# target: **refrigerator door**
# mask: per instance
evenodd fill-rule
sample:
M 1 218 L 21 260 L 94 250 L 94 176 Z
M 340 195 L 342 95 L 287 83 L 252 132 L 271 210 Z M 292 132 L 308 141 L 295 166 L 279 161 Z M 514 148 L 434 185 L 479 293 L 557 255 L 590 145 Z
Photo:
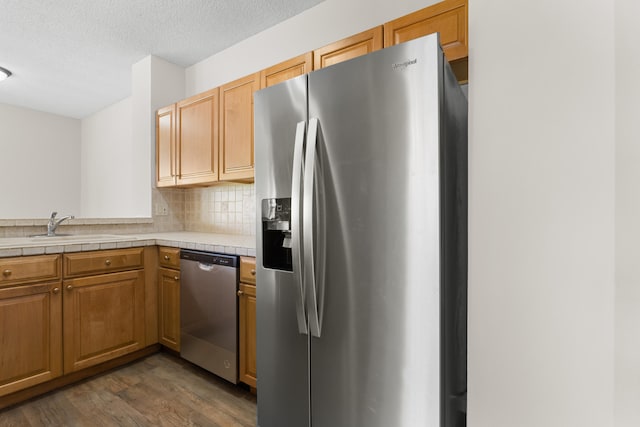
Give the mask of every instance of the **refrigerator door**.
M 303 427 L 309 425 L 309 397 L 308 356 L 309 336 L 304 333 L 306 319 L 302 310 L 301 283 L 296 278 L 301 271 L 294 265 L 287 252 L 270 263 L 269 257 L 289 246 L 281 229 L 287 228 L 286 216 L 278 216 L 287 204 L 279 201 L 290 198 L 293 203 L 296 198 L 292 193 L 292 183 L 295 141 L 303 142 L 304 132 L 307 115 L 307 76 L 302 76 L 281 84 L 257 92 L 254 97 L 255 119 L 255 165 L 256 203 L 258 207 L 256 261 L 257 287 L 257 380 L 259 392 L 258 396 L 257 425 L 261 427 Z M 261 219 L 261 208 L 273 206 L 273 213 L 265 216 L 274 218 L 274 230 L 264 231 L 268 224 Z M 270 247 L 267 241 L 273 235 L 279 236 L 280 240 Z M 287 263 L 293 266 L 293 271 L 285 271 Z
M 307 298 L 311 332 L 311 427 L 440 427 L 440 201 L 439 125 L 441 81 L 443 58 L 435 36 L 392 47 L 309 74 L 309 120 L 318 119 L 315 173 L 315 187 L 313 220 L 314 237 L 324 233 L 322 245 L 315 243 L 316 296 Z M 313 327 L 311 318 L 318 319 L 318 328 Z

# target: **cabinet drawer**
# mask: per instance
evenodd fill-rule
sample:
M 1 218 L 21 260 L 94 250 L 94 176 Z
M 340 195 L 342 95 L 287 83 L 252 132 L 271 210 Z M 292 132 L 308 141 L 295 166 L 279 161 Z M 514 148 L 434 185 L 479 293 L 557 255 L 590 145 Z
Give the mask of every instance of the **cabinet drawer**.
M 159 247 L 158 250 L 159 258 L 159 262 L 160 266 L 173 269 L 180 269 L 180 249 L 171 247 Z
M 256 261 L 254 257 L 240 257 L 240 282 L 252 284 L 256 284 L 255 276 L 256 272 L 255 267 L 256 269 Z
M 60 269 L 60 255 L 44 255 L 40 256 L 33 256 L 9 258 L 0 258 L 0 286 L 8 285 L 23 282 L 51 280 L 59 279 L 61 274 Z
M 132 248 L 128 249 L 121 249 L 100 251 L 73 253 L 64 255 L 64 277 L 70 277 L 81 276 L 142 268 L 144 264 L 143 259 L 143 248 Z

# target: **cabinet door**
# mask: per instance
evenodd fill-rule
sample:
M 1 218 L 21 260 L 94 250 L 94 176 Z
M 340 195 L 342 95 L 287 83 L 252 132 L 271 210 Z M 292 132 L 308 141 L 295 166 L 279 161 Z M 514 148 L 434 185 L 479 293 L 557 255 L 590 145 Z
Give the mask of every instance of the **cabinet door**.
M 64 296 L 63 319 L 64 371 L 67 373 L 88 367 L 140 349 L 144 347 L 144 271 L 137 270 L 68 280 L 63 281 Z
M 214 182 L 218 180 L 218 88 L 208 91 L 178 102 L 176 108 L 176 114 L 178 158 L 177 185 L 200 185 Z
M 175 104 L 158 110 L 156 114 L 156 183 L 157 187 L 175 186 L 176 182 L 176 155 L 175 108 Z
M 62 299 L 59 282 L 48 283 L 0 289 L 0 396 L 50 380 L 62 374 Z
M 468 13 L 467 0 L 446 0 L 384 24 L 385 48 L 394 45 L 436 32 L 440 32 L 440 41 L 447 59 L 450 63 L 459 81 L 466 81 L 468 73 L 468 25 Z
M 239 296 L 239 328 L 240 336 L 239 351 L 240 355 L 239 380 L 253 387 L 256 387 L 257 381 L 256 356 L 256 290 L 255 286 L 240 283 Z
M 253 108 L 253 93 L 259 89 L 259 72 L 227 84 L 220 88 L 221 103 L 220 108 L 220 180 L 235 181 L 253 181 L 254 173 Z
M 180 351 L 180 271 L 164 268 L 160 268 L 158 281 L 159 285 L 158 291 L 159 295 L 159 342 L 163 345 L 176 351 Z
M 307 53 L 288 60 L 263 70 L 260 74 L 261 88 L 266 88 L 290 79 L 307 73 L 312 71 L 313 56 L 311 51 Z
M 336 42 L 318 49 L 313 52 L 313 69 L 316 70 L 363 55 L 383 48 L 383 27 L 379 26 Z

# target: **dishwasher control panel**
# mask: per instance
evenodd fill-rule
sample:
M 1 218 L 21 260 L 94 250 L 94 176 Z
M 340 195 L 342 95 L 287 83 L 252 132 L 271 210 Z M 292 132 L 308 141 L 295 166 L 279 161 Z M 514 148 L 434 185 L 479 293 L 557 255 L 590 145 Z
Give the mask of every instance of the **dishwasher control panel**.
M 190 250 L 182 250 L 180 256 L 181 259 L 195 261 L 206 264 L 212 264 L 225 266 L 230 267 L 238 267 L 238 257 L 229 255 L 209 253 L 207 252 L 201 252 Z

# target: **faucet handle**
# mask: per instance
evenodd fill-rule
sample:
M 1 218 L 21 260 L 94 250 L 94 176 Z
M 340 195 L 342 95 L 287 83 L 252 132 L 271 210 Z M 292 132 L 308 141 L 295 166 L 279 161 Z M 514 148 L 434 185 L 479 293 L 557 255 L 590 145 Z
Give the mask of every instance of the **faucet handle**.
M 54 219 L 56 216 L 58 212 L 54 211 L 51 214 L 50 219 Z

